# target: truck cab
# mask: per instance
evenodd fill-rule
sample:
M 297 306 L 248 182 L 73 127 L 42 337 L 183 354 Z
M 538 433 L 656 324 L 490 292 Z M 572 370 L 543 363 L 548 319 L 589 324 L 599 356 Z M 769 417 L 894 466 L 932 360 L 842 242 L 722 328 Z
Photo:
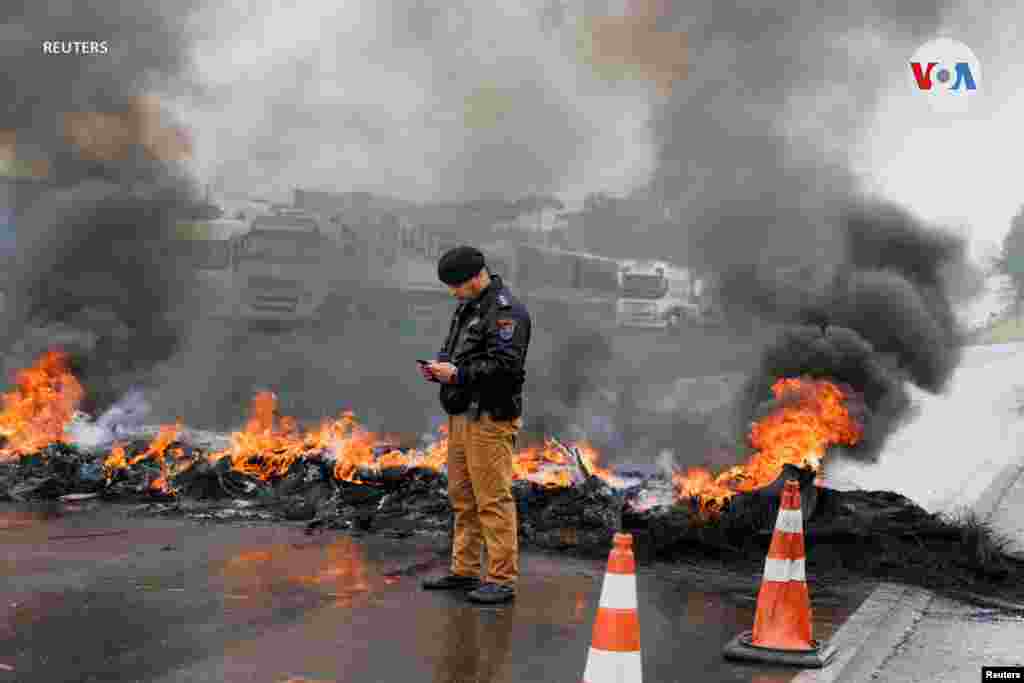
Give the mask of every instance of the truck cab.
M 295 322 L 313 320 L 330 293 L 332 268 L 339 267 L 334 258 L 338 246 L 320 231 L 319 220 L 296 211 L 255 217 L 248 232 L 234 239 L 232 247 L 232 272 L 235 316 L 243 320 L 273 322 Z
M 620 275 L 620 289 L 617 307 L 617 324 L 622 327 L 663 329 L 680 327 L 686 319 L 698 319 L 700 309 L 694 297 L 693 279 L 689 270 L 661 262 L 633 263 L 623 265 Z

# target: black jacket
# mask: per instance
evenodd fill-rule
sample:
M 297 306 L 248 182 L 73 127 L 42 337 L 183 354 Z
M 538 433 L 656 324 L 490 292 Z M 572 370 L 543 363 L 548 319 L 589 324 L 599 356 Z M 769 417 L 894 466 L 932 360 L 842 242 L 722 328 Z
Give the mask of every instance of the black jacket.
M 522 415 L 526 357 L 531 334 L 531 319 L 524 305 L 511 295 L 498 275 L 491 275 L 491 283 L 478 299 L 460 304 L 454 314 L 448 335 L 441 349 L 458 369 L 456 383 L 441 385 L 440 396 L 442 406 L 449 415 L 459 415 L 473 408 L 472 418 L 476 418 L 484 411 L 496 420 L 512 420 Z

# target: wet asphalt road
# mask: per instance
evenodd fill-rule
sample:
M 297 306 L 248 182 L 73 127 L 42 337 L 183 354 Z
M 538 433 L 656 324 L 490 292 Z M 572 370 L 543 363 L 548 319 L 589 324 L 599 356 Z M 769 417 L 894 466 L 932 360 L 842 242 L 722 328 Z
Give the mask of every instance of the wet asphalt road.
M 579 681 L 583 670 L 605 564 L 550 554 L 524 554 L 519 598 L 512 606 L 484 608 L 469 605 L 458 595 L 420 591 L 419 579 L 446 566 L 437 543 L 424 539 L 353 538 L 331 533 L 308 537 L 300 527 L 201 525 L 187 520 L 129 517 L 124 509 L 85 504 L 42 508 L 0 508 L 3 580 L 0 598 L 0 681 L 135 681 L 158 682 L 243 681 L 446 682 Z M 779 683 L 792 680 L 793 670 L 731 664 L 720 658 L 721 646 L 739 631 L 751 628 L 753 596 L 724 593 L 673 566 L 640 567 L 638 581 L 645 680 Z M 815 606 L 815 637 L 826 640 L 871 589 L 863 585 Z

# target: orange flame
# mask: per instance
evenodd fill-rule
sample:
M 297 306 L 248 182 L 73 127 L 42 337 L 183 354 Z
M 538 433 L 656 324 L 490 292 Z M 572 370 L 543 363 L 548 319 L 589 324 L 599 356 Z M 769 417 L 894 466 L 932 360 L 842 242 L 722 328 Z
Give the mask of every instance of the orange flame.
M 110 454 L 105 459 L 103 465 L 108 482 L 111 480 L 117 470 L 127 469 L 128 463 L 126 449 L 125 445 L 117 443 L 112 446 Z
M 405 451 L 394 448 L 376 456 L 375 451 L 393 440 L 362 428 L 352 412 L 345 412 L 337 419 L 323 421 L 318 429 L 303 433 L 292 418 L 276 418 L 276 398 L 271 392 L 262 392 L 254 398 L 250 418 L 245 431 L 232 434 L 232 447 L 209 455 L 212 463 L 228 456 L 234 469 L 265 481 L 285 474 L 296 460 L 318 452 L 333 460 L 333 476 L 340 481 L 360 482 L 359 472 L 377 472 L 390 468 L 419 468 L 442 472 L 447 463 L 448 441 L 447 427 L 441 426 L 439 439 L 424 450 L 416 449 Z M 569 451 L 553 439 L 548 439 L 543 447 L 526 448 L 519 451 L 513 464 L 514 479 L 532 479 L 548 487 L 569 487 L 573 482 L 572 473 L 577 467 Z M 608 470 L 597 466 L 600 455 L 586 443 L 577 445 L 588 474 L 600 477 L 615 486 L 618 480 Z
M 758 450 L 745 464 L 732 467 L 714 477 L 705 468 L 692 468 L 684 474 L 676 473 L 673 478 L 677 496 L 681 499 L 697 499 L 701 510 L 707 513 L 717 512 L 736 493 L 749 492 L 770 484 L 778 478 L 785 463 L 819 471 L 828 447 L 838 444 L 855 445 L 862 437 L 862 428 L 850 414 L 845 404 L 848 397 L 837 385 L 827 380 L 803 378 L 781 378 L 771 388 L 777 400 L 787 399 L 785 404 L 753 425 L 749 437 L 751 445 Z
M 173 443 L 181 429 L 181 423 L 180 421 L 174 425 L 167 425 L 161 426 L 157 435 L 147 448 L 146 450 L 132 458 L 127 464 L 130 466 L 151 457 L 155 457 L 162 463 L 167 449 L 171 443 Z
M 377 471 L 391 467 L 417 467 L 440 470 L 447 460 L 447 441 L 443 439 L 425 451 L 405 453 L 396 448 L 377 457 L 374 449 L 392 440 L 362 428 L 351 411 L 343 412 L 338 418 L 325 420 L 316 429 L 306 432 L 290 417 L 277 417 L 277 398 L 272 392 L 260 392 L 253 400 L 250 419 L 244 431 L 232 433 L 231 447 L 208 455 L 213 463 L 229 457 L 232 469 L 265 481 L 286 475 L 294 462 L 305 457 L 326 457 L 333 460 L 333 476 L 340 481 L 358 481 L 359 470 Z
M 543 447 L 531 447 L 520 450 L 516 455 L 513 465 L 513 477 L 517 480 L 530 480 L 549 488 L 564 488 L 587 476 L 597 476 L 613 487 L 620 485 L 620 480 L 608 470 L 597 465 L 600 458 L 599 454 L 592 446 L 585 442 L 579 442 L 568 447 L 557 440 L 549 437 L 545 441 Z M 580 464 L 577 464 L 575 452 L 579 454 Z M 572 473 L 578 473 L 575 478 Z
M 0 461 L 38 452 L 49 445 L 64 440 L 65 430 L 84 396 L 84 389 L 68 368 L 68 355 L 60 351 L 53 350 L 42 355 L 33 367 L 19 371 L 15 378 L 16 390 L 2 395 L 3 409 L 0 413 L 0 435 L 5 442 L 0 452 Z
M 227 458 L 232 469 L 264 481 L 284 476 L 297 460 L 322 458 L 331 463 L 333 476 L 340 481 L 360 482 L 359 474 L 393 468 L 419 468 L 441 472 L 446 468 L 448 451 L 448 429 L 442 425 L 437 441 L 422 449 L 401 450 L 394 446 L 382 453 L 380 449 L 399 440 L 363 429 L 351 411 L 344 411 L 337 419 L 324 419 L 318 427 L 304 431 L 294 418 L 278 415 L 276 395 L 263 391 L 254 397 L 245 429 L 232 433 L 230 447 L 206 455 L 211 464 Z M 42 356 L 33 368 L 18 373 L 18 391 L 4 396 L 5 409 L 0 415 L 0 436 L 6 438 L 6 448 L 0 451 L 0 457 L 34 453 L 64 437 L 64 432 L 85 392 L 68 369 L 64 353 L 52 352 Z M 518 450 L 513 464 L 514 478 L 556 488 L 567 487 L 587 476 L 599 477 L 614 487 L 622 484 L 608 469 L 599 466 L 600 454 L 589 443 L 581 442 L 567 446 L 550 437 L 542 445 Z M 180 419 L 173 425 L 163 425 L 146 449 L 130 457 L 127 444 L 115 442 L 102 464 L 109 483 L 119 470 L 125 470 L 144 460 L 155 459 L 161 472 L 149 485 L 150 490 L 173 494 L 172 479 L 195 463 L 178 448 L 170 448 L 184 429 Z
M 261 392 L 254 397 L 251 407 L 250 418 L 244 431 L 232 433 L 232 444 L 229 448 L 209 454 L 210 462 L 217 462 L 223 458 L 229 458 L 233 469 L 265 481 L 277 476 L 283 476 L 304 451 L 313 449 L 306 447 L 306 439 L 300 434 L 295 421 L 289 418 L 276 420 L 276 396 L 269 392 Z
M 623 486 L 624 482 L 618 477 L 612 473 L 609 469 L 601 467 L 597 464 L 600 459 L 600 453 L 592 446 L 586 442 L 580 442 L 574 445 L 579 452 L 585 468 L 587 472 L 590 476 L 594 476 L 602 480 L 610 486 L 614 488 Z
M 513 473 L 514 479 L 521 480 L 540 478 L 551 482 L 551 485 L 558 485 L 560 479 L 555 473 L 563 474 L 568 478 L 569 474 L 566 468 L 572 464 L 568 454 L 562 449 L 557 447 L 553 440 L 546 439 L 543 447 L 531 447 L 520 450 L 516 455 L 513 465 Z
M 112 479 L 116 472 L 130 467 L 143 460 L 154 458 L 160 467 L 160 475 L 148 484 L 151 491 L 172 495 L 176 492 L 170 484 L 172 477 L 185 471 L 192 465 L 180 448 L 171 449 L 170 454 L 174 461 L 173 469 L 168 463 L 168 448 L 177 438 L 183 426 L 180 418 L 176 424 L 161 426 L 157 435 L 145 450 L 128 459 L 125 445 L 117 443 L 112 446 L 111 451 L 103 461 L 103 466 L 108 482 Z

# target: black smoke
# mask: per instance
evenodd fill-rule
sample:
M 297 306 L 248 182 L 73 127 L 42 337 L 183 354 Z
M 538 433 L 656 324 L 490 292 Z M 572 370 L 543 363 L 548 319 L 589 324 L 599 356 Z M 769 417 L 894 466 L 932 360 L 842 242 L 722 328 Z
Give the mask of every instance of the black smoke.
M 316 419 L 350 407 L 382 429 L 418 428 L 437 408 L 434 388 L 419 382 L 413 359 L 435 353 L 444 330 L 419 334 L 416 340 L 339 311 L 327 336 L 258 334 L 181 326 L 193 290 L 192 275 L 150 252 L 149 241 L 166 236 L 177 209 L 195 200 L 190 182 L 137 147 L 127 158 L 106 161 L 84 158 L 67 142 L 60 120 L 64 112 L 123 112 L 135 95 L 189 88 L 187 10 L 116 0 L 96 9 L 67 0 L 41 4 L 15 3 L 2 25 L 4 66 L 0 81 L 13 96 L 0 106 L 0 125 L 41 148 L 52 161 L 53 185 L 18 218 L 25 227 L 16 275 L 18 316 L 6 327 L 15 338 L 27 327 L 64 324 L 89 338 L 85 367 L 90 395 L 113 397 L 159 359 L 155 408 L 166 417 L 224 427 L 240 423 L 254 390 L 278 389 L 283 412 Z M 681 219 L 660 234 L 654 252 L 724 275 L 729 301 L 783 323 L 806 322 L 815 311 L 829 334 L 845 323 L 875 350 L 898 355 L 893 373 L 907 372 L 924 386 L 938 387 L 955 361 L 955 353 L 929 350 L 949 335 L 940 292 L 928 270 L 912 272 L 914 237 L 897 264 L 878 257 L 876 226 L 898 221 L 867 210 L 862 229 L 848 205 L 859 194 L 844 153 L 869 118 L 886 73 L 941 24 L 942 8 L 934 2 L 879 6 L 785 4 L 775 7 L 717 2 L 677 9 L 660 23 L 687 32 L 693 69 L 654 116 L 660 151 L 654 190 L 682 207 Z M 423 24 L 444 25 L 380 6 L 382 21 L 370 58 L 388 60 L 446 102 L 437 114 L 456 114 L 441 157 L 428 156 L 443 196 L 464 197 L 555 190 L 579 157 L 581 137 L 594 134 L 585 114 L 569 108 L 541 62 L 518 58 L 473 70 L 462 49 L 467 33 L 433 39 Z M 596 384 L 635 388 L 649 380 L 719 372 L 710 355 L 738 356 L 760 348 L 761 322 L 747 314 L 750 333 L 738 335 L 729 351 L 681 342 L 686 363 L 609 356 L 603 339 L 571 338 L 562 328 L 537 337 L 528 369 L 536 390 L 527 397 L 528 417 L 549 417 L 552 433 L 601 411 L 614 413 L 620 432 L 643 431 L 627 389 L 607 406 Z M 242 177 L 251 169 L 271 175 L 294 162 L 323 176 L 304 150 L 318 149 L 342 159 L 310 112 L 322 85 L 304 63 L 286 73 L 295 88 L 271 86 L 248 93 L 272 123 L 260 136 L 243 136 L 245 154 L 225 155 L 225 174 Z M 395 138 L 396 120 L 347 102 L 341 110 L 323 109 L 371 141 Z M 465 126 L 463 111 L 492 81 L 507 112 L 478 128 Z M 107 40 L 111 56 L 57 57 L 41 55 L 41 40 Z M 685 452 L 703 452 L 699 421 L 684 421 L 671 439 Z M 361 296 L 377 321 L 394 317 L 392 303 Z M 806 279 L 794 285 L 776 272 L 794 263 L 808 268 Z M 630 223 L 614 225 L 626 254 L 637 237 Z M 398 162 L 374 157 L 389 175 L 406 171 L 413 155 Z M 822 272 L 853 263 L 852 273 L 822 282 Z M 897 335 L 876 318 L 901 315 Z M 899 401 L 878 398 L 875 412 L 887 414 Z M 394 23 L 413 23 L 404 40 Z M 423 61 L 423 42 L 440 55 Z M 833 350 L 821 357 L 839 362 L 843 353 Z M 309 146 L 293 144 L 296 134 L 313 141 Z M 360 182 L 362 170 L 340 182 Z M 480 23 L 468 22 L 462 30 L 473 33 Z M 651 453 L 638 436 L 638 453 Z
M 905 66 L 906 56 L 940 29 L 948 8 L 945 2 L 926 0 L 897 6 L 785 3 L 768 8 L 746 3 L 718 2 L 698 8 L 676 4 L 662 22 L 687 33 L 692 68 L 654 118 L 660 144 L 654 190 L 667 204 L 678 206 L 678 219 L 648 245 L 661 253 L 676 253 L 692 265 L 717 276 L 717 292 L 733 328 L 741 337 L 770 326 L 784 330 L 765 347 L 736 404 L 737 433 L 746 436 L 750 422 L 772 405 L 771 385 L 780 377 L 807 375 L 843 382 L 862 396 L 865 437 L 856 455 L 875 458 L 887 435 L 908 415 L 908 382 L 932 392 L 942 391 L 959 360 L 959 337 L 951 306 L 949 277 L 963 260 L 963 243 L 917 219 L 898 205 L 867 196 L 850 162 L 850 153 L 867 129 L 886 84 Z
M 676 253 L 700 267 L 725 275 L 753 264 L 775 267 L 842 261 L 844 242 L 841 214 L 860 193 L 860 178 L 850 170 L 849 152 L 866 132 L 886 84 L 905 67 L 906 55 L 931 36 L 942 25 L 946 2 L 926 0 L 897 6 L 786 2 L 768 8 L 751 3 L 719 2 L 697 6 L 675 2 L 662 24 L 686 35 L 690 68 L 686 79 L 675 82 L 670 98 L 655 111 L 654 128 L 660 143 L 653 187 L 659 197 L 679 208 L 677 219 L 657 236 L 658 254 Z M 634 237 L 624 231 L 624 244 Z
M 775 344 L 766 349 L 759 368 L 748 381 L 741 394 L 738 413 L 746 418 L 745 423 L 764 415 L 775 406 L 771 387 L 781 377 L 805 377 L 828 380 L 846 385 L 855 391 L 848 394 L 861 410 L 851 410 L 851 415 L 859 420 L 864 429 L 863 439 L 854 452 L 864 457 L 875 457 L 886 438 L 905 415 L 911 404 L 905 383 L 888 368 L 872 346 L 855 331 L 844 327 L 829 327 L 824 333 L 818 326 L 795 326 L 782 333 Z
M 860 204 L 849 209 L 844 216 L 847 239 L 848 271 L 852 271 L 846 282 L 838 285 L 835 300 L 828 309 L 836 323 L 858 330 L 879 352 L 896 354 L 916 384 L 932 392 L 942 389 L 959 360 L 959 336 L 950 293 L 952 285 L 947 279 L 951 266 L 964 262 L 964 240 L 924 224 L 898 206 L 879 202 Z
M 771 403 L 771 386 L 778 378 L 803 376 L 833 380 L 852 387 L 851 400 L 863 403 L 864 409 L 857 417 L 866 431 L 862 443 L 847 453 L 874 460 L 887 437 L 906 416 L 911 405 L 906 385 L 910 382 L 931 393 L 944 389 L 960 359 L 960 339 L 948 292 L 950 284 L 943 280 L 950 264 L 963 259 L 963 244 L 958 238 L 926 226 L 901 207 L 882 202 L 862 202 L 844 213 L 844 226 L 847 238 L 847 258 L 824 290 L 808 293 L 815 300 L 808 306 L 788 310 L 794 327 L 783 332 L 775 343 L 766 349 L 760 366 L 745 388 L 740 413 L 748 419 L 764 414 L 765 402 Z
M 23 365 L 49 341 L 41 330 L 63 329 L 64 344 L 74 355 L 95 408 L 110 402 L 126 388 L 118 378 L 139 373 L 171 354 L 183 332 L 171 313 L 183 305 L 193 287 L 192 273 L 152 246 L 171 237 L 175 220 L 196 203 L 196 190 L 185 174 L 144 142 L 145 125 L 171 126 L 178 123 L 164 110 L 158 122 L 141 118 L 139 97 L 168 97 L 187 85 L 189 3 L 175 3 L 173 7 L 119 0 L 92 5 L 66 0 L 41 3 L 16 0 L 5 3 L 0 44 L 4 67 L 0 74 L 0 89 L 7 94 L 0 108 L 0 129 L 14 132 L 19 159 L 45 161 L 45 179 L 18 182 L 10 192 L 16 206 L 17 254 L 10 267 L 5 330 L 1 340 L 7 367 Z M 43 41 L 105 41 L 107 54 L 51 55 L 43 53 Z M 82 121 L 105 122 L 83 135 Z

